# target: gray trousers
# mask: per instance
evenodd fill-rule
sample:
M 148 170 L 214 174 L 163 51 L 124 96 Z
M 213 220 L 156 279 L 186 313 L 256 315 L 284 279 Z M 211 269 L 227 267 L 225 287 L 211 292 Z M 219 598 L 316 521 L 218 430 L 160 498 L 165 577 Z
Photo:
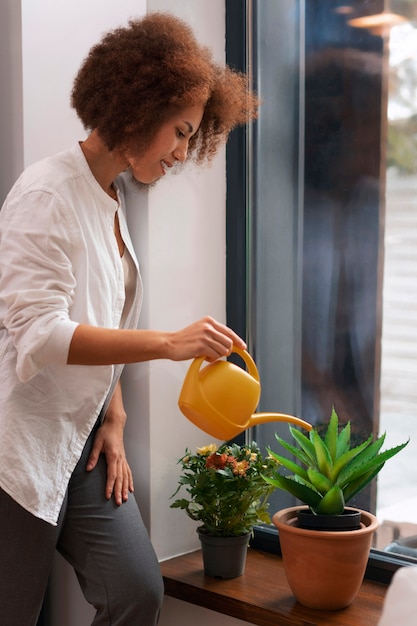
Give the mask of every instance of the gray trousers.
M 163 596 L 163 584 L 158 562 L 133 495 L 120 506 L 105 498 L 106 460 L 103 455 L 93 472 L 86 472 L 85 468 L 95 431 L 93 431 L 71 478 L 58 523 L 55 527 L 27 512 L 0 489 L 0 623 L 6 626 L 35 626 L 42 604 L 56 548 L 73 567 L 85 597 L 97 610 L 93 626 L 153 626 L 157 624 Z

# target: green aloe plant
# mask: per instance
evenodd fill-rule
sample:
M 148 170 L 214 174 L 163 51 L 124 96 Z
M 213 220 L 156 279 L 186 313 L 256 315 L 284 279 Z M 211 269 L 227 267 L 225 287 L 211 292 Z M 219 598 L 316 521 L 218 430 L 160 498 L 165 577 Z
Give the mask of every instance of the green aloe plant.
M 321 436 L 314 427 L 307 437 L 290 425 L 290 432 L 298 447 L 291 445 L 276 434 L 277 441 L 300 462 L 300 465 L 290 459 L 276 453 L 268 448 L 269 454 L 283 467 L 293 474 L 285 477 L 277 470 L 274 476 L 264 476 L 264 480 L 275 487 L 287 491 L 308 506 L 314 514 L 335 515 L 343 513 L 345 504 L 368 485 L 383 467 L 386 461 L 398 453 L 407 445 L 408 441 L 397 446 L 381 452 L 385 438 L 385 434 L 374 440 L 373 434 L 361 444 L 351 447 L 351 432 L 350 421 L 339 431 L 339 420 L 335 409 L 333 408 L 325 436 Z

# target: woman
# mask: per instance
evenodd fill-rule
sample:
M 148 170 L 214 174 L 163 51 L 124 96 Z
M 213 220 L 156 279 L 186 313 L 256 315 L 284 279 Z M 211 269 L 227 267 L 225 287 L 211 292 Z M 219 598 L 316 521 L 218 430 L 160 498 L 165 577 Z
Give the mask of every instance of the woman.
M 233 127 L 255 117 L 258 103 L 244 76 L 215 64 L 208 50 L 198 44 L 188 26 L 172 15 L 155 13 L 108 33 L 89 53 L 75 80 L 71 102 L 89 134 L 86 140 L 27 169 L 12 188 L 0 213 L 0 384 L 2 407 L 0 418 L 0 586 L 2 622 L 10 626 L 35 625 L 39 613 L 55 549 L 59 550 L 74 568 L 86 599 L 97 609 L 93 625 L 156 625 L 164 591 L 158 564 L 133 496 L 133 481 L 123 444 L 123 430 L 126 418 L 119 379 L 123 364 L 160 358 L 183 361 L 200 355 L 212 360 L 229 355 L 233 344 L 246 346 L 232 330 L 208 317 L 176 332 L 137 330 L 142 290 L 138 267 L 124 216 L 124 192 L 129 179 L 148 186 L 188 159 L 200 164 L 210 161 Z

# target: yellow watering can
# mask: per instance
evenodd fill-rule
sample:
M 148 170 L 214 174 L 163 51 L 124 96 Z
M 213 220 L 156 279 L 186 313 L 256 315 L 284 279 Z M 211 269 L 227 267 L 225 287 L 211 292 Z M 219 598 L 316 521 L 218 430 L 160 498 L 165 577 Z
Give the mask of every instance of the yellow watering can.
M 200 368 L 205 359 L 201 357 L 194 359 L 189 368 L 183 383 L 178 402 L 180 410 L 192 423 L 213 437 L 225 441 L 232 439 L 248 428 L 268 422 L 288 422 L 308 430 L 312 428 L 310 424 L 296 417 L 280 413 L 254 413 L 259 402 L 261 389 L 258 370 L 252 358 L 247 351 L 234 347 L 233 351 L 240 355 L 247 367 L 247 371 L 228 361 L 219 360 Z

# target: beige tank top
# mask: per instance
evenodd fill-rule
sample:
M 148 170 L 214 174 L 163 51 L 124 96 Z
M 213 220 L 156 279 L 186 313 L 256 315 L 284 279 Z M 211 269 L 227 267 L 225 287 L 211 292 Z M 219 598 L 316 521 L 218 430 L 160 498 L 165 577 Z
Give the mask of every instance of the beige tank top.
M 120 322 L 120 326 L 123 327 L 124 323 L 129 312 L 134 298 L 136 281 L 136 272 L 134 263 L 128 251 L 126 245 L 123 254 L 121 258 L 124 272 L 125 292 L 125 301 Z

